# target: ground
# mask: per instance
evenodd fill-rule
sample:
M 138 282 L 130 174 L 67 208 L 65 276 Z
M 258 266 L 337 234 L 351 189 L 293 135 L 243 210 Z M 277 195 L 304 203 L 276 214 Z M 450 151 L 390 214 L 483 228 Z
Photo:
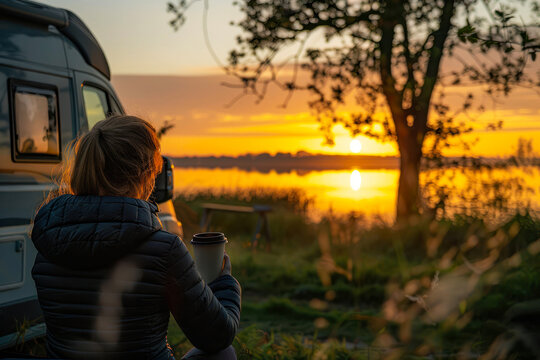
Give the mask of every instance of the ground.
M 540 353 L 536 340 L 540 335 L 540 221 L 525 211 L 508 217 L 504 222 L 495 224 L 470 216 L 455 216 L 451 219 L 418 218 L 399 226 L 380 223 L 367 223 L 357 214 L 338 216 L 330 214 L 316 223 L 306 215 L 306 205 L 309 201 L 291 193 L 283 194 L 253 193 L 249 199 L 235 195 L 219 198 L 206 194 L 174 200 L 177 214 L 184 224 L 187 245 L 192 234 L 198 231 L 199 204 L 209 200 L 236 204 L 263 203 L 272 205 L 274 209 L 269 218 L 271 237 L 270 245 L 261 238 L 256 248 L 249 242 L 257 220 L 253 214 L 215 214 L 211 224 L 212 230 L 223 231 L 229 238 L 227 249 L 231 259 L 233 274 L 242 285 L 243 292 L 240 330 L 233 344 L 240 359 L 390 359 L 477 358 L 482 355 L 488 358 L 535 359 Z M 191 346 L 172 318 L 168 338 L 179 359 Z M 43 353 L 43 340 L 33 341 L 17 349 L 36 354 Z

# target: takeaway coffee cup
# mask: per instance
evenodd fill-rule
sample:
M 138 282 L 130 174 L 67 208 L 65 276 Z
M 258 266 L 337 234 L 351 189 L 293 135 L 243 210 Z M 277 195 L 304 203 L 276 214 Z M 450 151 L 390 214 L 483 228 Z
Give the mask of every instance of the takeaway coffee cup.
M 219 232 L 203 232 L 194 235 L 191 241 L 194 250 L 195 260 L 195 264 L 201 276 L 206 283 L 209 283 L 218 277 L 221 271 L 223 264 L 225 245 L 228 241 L 224 234 Z

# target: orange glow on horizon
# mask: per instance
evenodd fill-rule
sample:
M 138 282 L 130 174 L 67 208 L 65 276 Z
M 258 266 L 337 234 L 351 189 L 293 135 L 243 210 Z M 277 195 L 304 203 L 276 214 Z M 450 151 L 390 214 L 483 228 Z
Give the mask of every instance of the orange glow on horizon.
M 128 113 L 147 119 L 157 127 L 167 121 L 176 125 L 162 140 L 162 153 L 174 156 L 192 156 L 225 155 L 234 156 L 249 153 L 271 153 L 283 152 L 294 153 L 302 150 L 313 153 L 338 154 L 351 154 L 351 134 L 341 125 L 335 126 L 335 146 L 323 145 L 324 137 L 314 116 L 307 106 L 310 97 L 306 93 L 298 92 L 286 108 L 279 107 L 283 100 L 283 93 L 275 89 L 269 91 L 264 100 L 256 104 L 252 98 L 243 98 L 232 106 L 226 106 L 236 93 L 220 85 L 227 77 L 207 74 L 207 76 L 119 76 L 113 78 L 113 82 Z M 460 144 L 460 139 L 452 139 L 452 145 L 442 153 L 447 156 L 507 156 L 515 154 L 519 137 L 531 139 L 535 151 L 540 153 L 540 110 L 537 106 L 537 95 L 530 90 L 516 89 L 510 95 L 482 112 L 472 110 L 458 116 L 456 120 L 474 126 L 475 131 L 462 138 L 474 144 L 468 153 Z M 396 143 L 382 143 L 370 138 L 358 136 L 362 155 L 397 156 L 398 152 Z M 475 93 L 475 99 L 480 98 L 480 89 L 452 87 L 447 89 L 448 102 L 451 109 L 458 109 L 462 104 L 463 93 L 470 91 Z M 502 130 L 486 131 L 486 125 L 500 120 L 504 122 Z M 382 120 L 386 115 L 379 111 L 373 116 Z M 351 112 L 358 110 L 354 106 L 346 109 Z
M 348 131 L 340 123 L 334 127 L 335 143 L 332 147 L 324 143 L 324 139 L 318 125 L 307 112 L 293 114 L 284 114 L 260 113 L 246 117 L 229 114 L 221 114 L 217 121 L 216 125 L 205 130 L 206 135 L 188 136 L 168 135 L 162 141 L 162 149 L 165 154 L 181 156 L 202 156 L 217 155 L 234 156 L 250 153 L 267 153 L 274 154 L 278 152 L 295 153 L 302 150 L 313 153 L 332 154 L 355 154 L 387 156 L 399 156 L 396 143 L 388 142 L 384 143 L 364 136 L 351 137 Z M 531 139 L 536 150 L 540 150 L 540 127 L 536 124 L 540 118 L 540 111 L 525 110 L 521 111 L 503 111 L 468 114 L 480 119 L 473 124 L 476 130 L 459 138 L 451 140 L 452 146 L 444 151 L 445 156 L 461 156 L 466 152 L 460 144 L 463 139 L 473 145 L 469 155 L 494 157 L 514 155 L 517 149 L 517 144 L 520 137 Z M 501 117 L 505 119 L 502 130 L 485 131 L 487 124 Z M 210 115 L 202 113 L 194 113 L 193 116 L 198 119 Z
M 345 135 L 336 137 L 334 146 L 323 145 L 323 136 L 314 133 L 313 137 L 250 136 L 213 137 L 199 136 L 164 136 L 161 146 L 163 154 L 174 156 L 236 156 L 251 153 L 269 153 L 273 155 L 279 152 L 288 152 L 294 154 L 301 150 L 313 153 L 346 155 L 351 154 L 350 147 L 350 137 Z M 540 131 L 532 131 L 524 133 L 519 131 L 499 131 L 467 134 L 463 139 L 474 142 L 477 137 L 479 141 L 473 145 L 471 153 L 476 156 L 496 157 L 516 154 L 518 138 L 532 139 L 534 149 L 538 155 L 540 148 Z M 399 156 L 395 143 L 380 143 L 372 139 L 362 138 L 362 155 Z M 444 152 L 448 156 L 459 156 L 463 154 L 462 148 L 457 146 Z
M 324 154 L 350 155 L 350 137 L 346 135 L 336 137 L 334 146 L 325 145 L 322 135 L 316 134 L 312 137 L 288 136 L 283 137 L 275 136 L 249 136 L 213 137 L 165 136 L 162 140 L 161 145 L 163 154 L 174 156 L 236 156 L 251 153 L 269 153 L 273 155 L 279 152 L 286 152 L 294 154 L 300 151 L 306 151 L 311 153 Z M 367 138 L 362 140 L 366 145 L 362 155 L 396 156 L 397 152 L 395 145 L 390 143 L 382 144 Z

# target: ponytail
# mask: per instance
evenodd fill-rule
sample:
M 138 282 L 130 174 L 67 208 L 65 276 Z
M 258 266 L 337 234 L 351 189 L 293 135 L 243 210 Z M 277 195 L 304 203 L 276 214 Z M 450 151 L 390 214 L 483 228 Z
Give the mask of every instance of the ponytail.
M 159 141 L 152 125 L 146 121 L 134 116 L 115 115 L 98 123 L 75 143 L 73 151 L 66 151 L 75 158 L 66 160 L 63 169 L 58 190 L 51 192 L 46 202 L 55 197 L 62 194 L 110 196 L 122 196 L 148 199 L 153 189 L 155 177 L 161 170 L 162 164 Z

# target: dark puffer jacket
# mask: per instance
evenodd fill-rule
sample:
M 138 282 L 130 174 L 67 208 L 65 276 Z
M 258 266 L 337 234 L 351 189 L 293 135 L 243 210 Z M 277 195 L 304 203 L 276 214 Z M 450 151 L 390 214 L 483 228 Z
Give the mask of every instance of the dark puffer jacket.
M 64 195 L 54 199 L 39 210 L 34 223 L 32 239 L 39 253 L 33 268 L 33 276 L 47 327 L 47 348 L 50 356 L 57 358 L 113 359 L 171 359 L 166 338 L 170 312 L 193 345 L 203 351 L 214 352 L 231 345 L 238 327 L 240 314 L 240 285 L 231 275 L 221 276 L 207 286 L 201 279 L 185 246 L 177 236 L 161 230 L 161 225 L 156 215 L 157 207 L 151 203 L 133 198 Z

